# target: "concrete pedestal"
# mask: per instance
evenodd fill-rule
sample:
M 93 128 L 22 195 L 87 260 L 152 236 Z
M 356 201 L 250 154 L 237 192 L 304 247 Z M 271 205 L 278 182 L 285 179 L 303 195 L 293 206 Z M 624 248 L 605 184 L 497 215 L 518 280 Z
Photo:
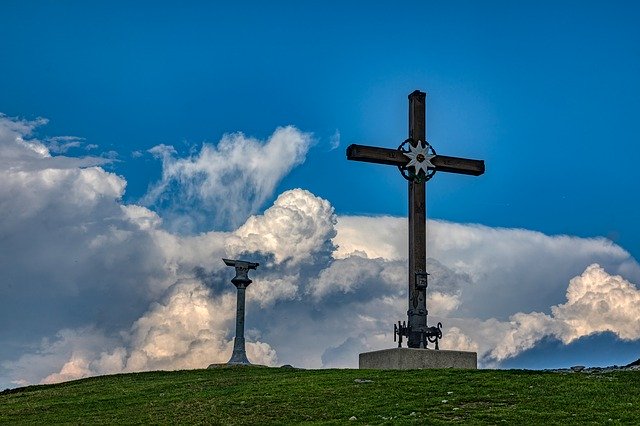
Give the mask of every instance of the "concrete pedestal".
M 445 350 L 422 349 L 406 348 L 395 348 L 369 352 L 359 354 L 359 369 L 416 369 L 449 368 L 477 369 L 477 353 L 473 352 L 469 352 Z

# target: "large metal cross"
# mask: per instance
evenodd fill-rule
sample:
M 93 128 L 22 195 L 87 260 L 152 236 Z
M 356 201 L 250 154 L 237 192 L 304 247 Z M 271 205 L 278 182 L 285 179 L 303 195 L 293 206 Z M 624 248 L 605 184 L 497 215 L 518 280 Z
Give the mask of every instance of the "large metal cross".
M 430 144 L 426 142 L 426 116 L 425 109 L 426 93 L 417 90 L 409 95 L 409 137 L 396 149 L 391 149 L 353 144 L 347 148 L 347 159 L 352 160 L 397 166 L 404 177 L 408 180 L 409 220 L 409 254 L 408 295 L 409 299 L 408 324 L 400 323 L 395 327 L 394 340 L 398 335 L 400 348 L 403 336 L 407 336 L 409 348 L 427 348 L 427 342 L 433 342 L 438 350 L 438 339 L 442 336 L 440 323 L 435 327 L 428 327 L 427 322 L 426 295 L 427 280 L 426 259 L 426 183 L 437 171 L 479 176 L 485 172 L 484 161 L 438 155 Z

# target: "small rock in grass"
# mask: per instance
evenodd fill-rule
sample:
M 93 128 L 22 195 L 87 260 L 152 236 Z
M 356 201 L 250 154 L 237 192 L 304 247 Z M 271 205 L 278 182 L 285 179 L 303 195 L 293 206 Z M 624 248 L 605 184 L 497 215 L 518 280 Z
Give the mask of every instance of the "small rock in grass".
M 449 395 L 453 394 L 453 391 L 448 391 L 447 394 Z
M 352 416 L 348 419 L 351 421 L 353 421 L 357 420 L 357 417 L 356 416 Z
M 411 411 L 410 416 L 416 416 L 416 412 L 412 412 Z
M 449 400 L 444 399 L 440 402 L 445 403 L 449 402 L 447 401 Z

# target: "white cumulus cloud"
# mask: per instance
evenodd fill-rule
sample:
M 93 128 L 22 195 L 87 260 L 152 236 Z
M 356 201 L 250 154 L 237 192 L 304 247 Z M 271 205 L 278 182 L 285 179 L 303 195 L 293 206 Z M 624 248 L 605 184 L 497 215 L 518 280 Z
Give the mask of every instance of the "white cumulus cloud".
M 262 215 L 249 217 L 247 221 L 233 233 L 237 238 L 231 239 L 228 243 L 228 250 L 233 253 L 248 252 L 263 252 L 273 254 L 276 263 L 281 263 L 287 261 L 295 263 L 301 262 L 308 258 L 316 252 L 326 248 L 328 243 L 335 235 L 334 224 L 336 219 L 333 208 L 328 201 L 315 196 L 306 190 L 297 189 L 284 192 L 276 200 L 273 206 L 266 210 Z
M 611 332 L 623 340 L 640 340 L 640 289 L 619 275 L 609 275 L 599 264 L 591 264 L 582 274 L 571 279 L 566 290 L 566 303 L 552 306 L 550 315 L 538 312 L 514 314 L 510 319 L 509 328 L 490 355 L 497 360 L 508 358 L 532 347 L 545 336 L 552 336 L 568 344 L 579 338 L 602 332 Z
M 122 203 L 126 180 L 83 158 L 57 156 L 31 134 L 44 120 L 30 122 L 0 117 L 0 165 L 0 270 L 0 342 L 0 384 L 12 385 L 67 380 L 91 375 L 154 369 L 200 368 L 227 360 L 232 350 L 235 308 L 235 287 L 229 282 L 234 272 L 223 264 L 221 257 L 239 257 L 261 262 L 247 291 L 247 352 L 253 362 L 269 365 L 288 363 L 303 367 L 356 367 L 358 352 L 393 347 L 393 322 L 407 319 L 406 218 L 337 216 L 330 202 L 302 189 L 285 190 L 262 214 L 264 200 L 273 198 L 276 182 L 305 157 L 311 138 L 293 127 L 279 129 L 264 143 L 238 134 L 226 136 L 216 147 L 207 145 L 196 155 L 181 159 L 169 146 L 153 150 L 163 158 L 164 178 L 151 193 L 148 207 Z M 638 291 L 634 284 L 640 282 L 640 267 L 627 251 L 605 239 L 546 235 L 533 231 L 428 221 L 429 323 L 444 322 L 442 348 L 478 351 L 483 365 L 496 365 L 539 344 L 547 336 L 566 343 L 604 331 L 626 340 L 640 340 Z M 176 205 L 203 207 L 204 214 L 220 214 L 219 220 L 237 216 L 238 222 L 227 230 L 205 227 L 197 235 L 174 233 L 171 223 L 184 213 L 192 223 L 207 224 L 190 209 L 171 211 Z M 261 154 L 278 164 L 258 164 Z M 230 196 L 223 192 L 227 184 L 236 189 Z M 259 175 L 260 186 L 250 186 Z
M 471 284 L 461 294 L 461 313 L 467 316 L 486 318 L 496 317 L 504 319 L 516 312 L 532 310 L 543 311 L 564 300 L 566 286 L 569 279 L 581 273 L 592 263 L 598 263 L 607 270 L 640 282 L 640 266 L 630 254 L 619 246 L 604 238 L 581 238 L 564 235 L 546 235 L 542 233 L 523 229 L 492 228 L 474 224 L 459 224 L 436 220 L 428 220 L 428 256 L 435 259 L 456 273 L 467 276 Z M 387 217 L 339 216 L 337 226 L 338 234 L 333 240 L 337 247 L 336 257 L 344 257 L 354 253 L 360 253 L 372 258 L 380 257 L 388 260 L 407 259 L 407 226 L 405 218 Z
M 144 203 L 160 209 L 167 220 L 169 228 L 184 233 L 199 231 L 212 226 L 234 229 L 257 211 L 272 194 L 277 184 L 292 168 L 304 162 L 307 152 L 313 141 L 311 135 L 291 126 L 277 128 L 265 142 L 239 133 L 225 134 L 216 146 L 205 142 L 197 154 L 184 158 L 177 158 L 175 148 L 163 145 L 152 148 L 150 152 L 162 159 L 163 170 L 161 181 L 156 183 L 145 198 Z

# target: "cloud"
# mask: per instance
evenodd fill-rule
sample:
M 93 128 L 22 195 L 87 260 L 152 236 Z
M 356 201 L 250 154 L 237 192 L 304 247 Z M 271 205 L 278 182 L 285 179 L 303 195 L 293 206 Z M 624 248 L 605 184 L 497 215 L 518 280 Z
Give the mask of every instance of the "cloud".
M 620 275 L 609 275 L 606 271 L 612 271 L 638 281 L 640 277 L 640 266 L 625 250 L 603 238 L 580 238 L 568 236 L 551 236 L 529 230 L 493 228 L 436 221 L 428 221 L 429 256 L 427 269 L 430 273 L 427 305 L 430 312 L 430 324 L 443 319 L 445 332 L 442 348 L 465 350 L 471 348 L 478 351 L 483 365 L 494 366 L 533 347 L 546 337 L 558 338 L 566 344 L 594 333 L 611 332 L 621 338 L 640 339 L 636 332 L 640 311 L 634 305 L 637 295 L 634 285 Z M 407 259 L 406 218 L 339 216 L 333 241 L 337 248 L 335 255 L 338 259 L 351 259 L 355 256 L 369 257 L 380 262 L 389 263 Z M 355 285 L 348 275 L 341 274 L 351 286 Z M 333 289 L 344 285 L 337 278 Z M 601 311 L 614 306 L 610 311 Z
M 181 236 L 161 229 L 163 220 L 157 213 L 139 205 L 124 205 L 121 200 L 127 183 L 124 179 L 95 166 L 87 167 L 82 159 L 52 155 L 44 144 L 30 136 L 36 126 L 45 124 L 45 120 L 30 122 L 4 118 L 0 122 L 0 150 L 9 161 L 0 162 L 0 214 L 0 230 L 3 246 L 13 248 L 0 256 L 3 275 L 0 290 L 0 319 L 5 326 L 0 332 L 0 382 L 25 383 L 49 382 L 113 372 L 158 368 L 196 368 L 228 359 L 232 344 L 231 325 L 235 311 L 235 294 L 220 258 L 228 256 L 226 248 L 243 239 L 255 239 L 251 232 L 210 232 L 194 236 Z M 273 233 L 265 237 L 283 239 L 298 225 L 301 233 L 317 233 L 314 238 L 298 237 L 296 249 L 290 247 L 277 253 L 288 265 L 313 256 L 330 256 L 333 210 L 329 203 L 301 190 L 282 194 L 271 211 L 287 212 L 290 216 L 266 214 L 284 227 L 269 226 Z M 289 300 L 297 295 L 297 274 L 294 270 L 289 276 L 273 274 L 252 287 L 259 301 L 250 296 L 248 302 L 266 306 L 282 298 Z M 295 139 L 296 129 L 286 128 L 277 131 L 262 154 L 292 156 L 282 160 L 291 165 L 299 159 L 302 141 L 293 140 L 293 150 L 277 146 Z M 259 329 L 249 327 L 246 333 L 254 338 L 247 344 L 248 356 L 255 362 L 271 365 L 278 361 L 275 349 L 259 338 Z M 242 230 L 266 229 L 263 215 L 255 218 Z M 308 218 L 324 218 L 313 224 Z M 62 160 L 67 161 L 65 168 L 59 167 Z M 216 285 L 205 289 L 212 279 Z M 300 254 L 305 246 L 309 253 Z M 41 368 L 29 367 L 36 362 Z
M 373 217 L 369 216 L 341 216 L 336 226 L 337 234 L 333 241 L 337 248 L 334 257 L 339 258 L 344 258 L 354 254 L 359 254 L 371 258 L 382 258 L 388 260 L 407 259 L 407 224 L 405 218 L 386 216 Z M 369 231 L 376 228 L 376 232 Z
M 610 332 L 623 340 L 640 340 L 640 291 L 630 282 L 618 275 L 609 275 L 599 264 L 592 264 L 580 275 L 571 279 L 566 290 L 566 303 L 551 306 L 551 315 L 537 312 L 527 313 L 517 313 L 510 318 L 510 329 L 489 355 L 499 361 L 515 355 L 531 348 L 544 337 L 551 336 L 559 339 L 566 345 L 580 338 L 598 333 Z
M 186 368 L 201 368 L 211 363 L 223 363 L 229 360 L 233 344 L 227 335 L 235 318 L 235 296 L 229 293 L 217 298 L 211 297 L 210 291 L 197 281 L 178 282 L 169 291 L 163 302 L 154 304 L 149 311 L 134 323 L 130 337 L 132 349 L 126 361 L 125 371 L 132 371 Z M 276 353 L 267 343 L 257 341 L 247 343 L 248 358 L 254 363 L 266 365 L 275 365 L 277 361 Z
M 112 161 L 108 158 L 85 156 L 87 157 L 78 157 L 52 156 L 47 144 L 32 136 L 35 129 L 48 123 L 47 119 L 39 118 L 32 121 L 8 117 L 0 113 L 0 170 L 16 172 L 23 171 L 62 169 L 72 169 L 80 167 L 88 167 L 106 164 Z M 54 143 L 54 147 L 58 146 Z
M 44 338 L 50 338 L 62 330 L 74 330 L 98 323 L 107 335 L 129 325 L 143 313 L 151 300 L 148 289 L 164 278 L 158 250 L 149 235 L 130 219 L 121 202 L 126 180 L 95 165 L 84 167 L 93 162 L 72 157 L 52 156 L 42 142 L 31 137 L 32 131 L 46 120 L 26 121 L 0 117 L 0 242 L 0 267 L 3 271 L 0 286 L 0 342 L 0 360 L 6 360 Z
M 340 132 L 337 128 L 333 135 L 329 138 L 330 151 L 337 149 L 340 146 L 341 138 Z
M 440 343 L 441 349 L 448 350 L 456 350 L 463 351 L 480 352 L 480 345 L 468 336 L 464 334 L 460 328 L 454 326 L 448 328 L 447 331 L 446 338 Z
M 53 383 L 96 375 L 151 370 L 165 370 L 202 368 L 212 363 L 223 363 L 229 360 L 233 346 L 233 341 L 228 332 L 231 322 L 235 320 L 235 297 L 229 293 L 217 298 L 211 297 L 210 291 L 197 281 L 182 280 L 169 288 L 161 301 L 153 303 L 148 310 L 127 329 L 112 337 L 107 337 L 103 330 L 93 326 L 61 330 L 53 341 L 44 340 L 36 354 L 26 354 L 14 361 L 4 362 L 3 367 L 14 374 L 13 384 L 42 383 Z M 272 366 L 277 364 L 277 353 L 270 345 L 257 339 L 254 329 L 253 340 L 246 344 L 248 357 L 252 363 Z
M 260 252 L 272 254 L 276 263 L 288 262 L 299 263 L 309 259 L 314 253 L 334 249 L 329 240 L 335 236 L 334 224 L 336 220 L 333 208 L 328 201 L 315 196 L 306 190 L 296 189 L 284 192 L 276 200 L 273 206 L 266 210 L 263 215 L 249 217 L 247 221 L 232 234 L 236 237 L 228 240 L 227 249 L 230 253 L 253 252 Z
M 598 263 L 608 271 L 628 277 L 640 283 L 640 266 L 630 254 L 619 246 L 604 238 L 581 238 L 563 235 L 548 236 L 539 232 L 521 229 L 492 228 L 473 224 L 457 224 L 444 221 L 428 220 L 428 256 L 438 261 L 454 272 L 466 276 L 470 283 L 461 294 L 460 315 L 470 317 L 506 319 L 517 311 L 549 311 L 550 306 L 563 302 L 568 279 L 582 273 L 591 263 Z M 380 257 L 387 260 L 407 259 L 407 234 L 405 218 L 385 217 L 339 216 L 337 224 L 337 235 L 333 240 L 338 249 L 335 256 L 339 258 L 355 253 L 362 253 L 371 258 Z
M 379 262 L 355 256 L 336 260 L 327 268 L 322 270 L 317 278 L 311 280 L 309 290 L 310 295 L 318 300 L 336 293 L 344 300 L 351 300 L 355 298 L 366 300 L 388 292 L 385 287 L 401 284 L 405 274 L 400 265 L 390 265 L 385 262 Z M 354 297 L 346 296 L 354 293 Z
M 350 337 L 336 347 L 328 347 L 323 353 L 321 357 L 322 365 L 329 368 L 334 367 L 338 367 L 350 363 L 354 353 L 362 352 L 362 348 L 366 346 L 366 340 L 362 337 L 358 338 L 354 337 Z
M 15 360 L 6 360 L 2 362 L 2 367 L 11 372 L 11 384 L 21 386 L 36 383 L 49 383 L 55 381 L 69 380 L 87 376 L 88 368 L 85 358 L 107 348 L 112 345 L 117 344 L 118 340 L 107 337 L 103 332 L 92 327 L 80 327 L 76 329 L 62 329 L 53 336 L 42 339 L 36 352 L 27 352 Z M 103 374 L 107 372 L 94 372 L 94 374 Z
M 49 121 L 41 117 L 31 121 L 22 119 L 8 117 L 0 112 L 0 142 L 1 140 L 0 149 L 3 155 L 12 159 L 17 159 L 23 156 L 31 156 L 31 158 L 36 158 L 49 155 L 47 148 L 40 141 L 30 138 L 36 128 L 47 124 Z
M 79 137 L 71 136 L 59 136 L 55 137 L 47 138 L 45 141 L 47 147 L 50 152 L 58 154 L 67 152 L 69 149 L 74 148 L 80 147 L 83 143 L 84 139 Z
M 623 340 L 635 340 L 640 338 L 640 291 L 631 283 L 619 275 L 609 275 L 600 265 L 592 264 L 581 275 L 572 279 L 567 290 L 567 303 L 552 307 L 553 316 L 565 324 L 561 339 L 567 344 L 579 337 L 598 332 L 610 331 L 615 333 Z
M 230 282 L 233 271 L 222 263 L 221 257 L 239 257 L 260 262 L 247 293 L 246 328 L 248 357 L 254 362 L 270 365 L 286 363 L 304 367 L 356 367 L 358 352 L 393 347 L 393 322 L 407 319 L 406 218 L 338 216 L 329 202 L 301 188 L 282 192 L 262 214 L 252 213 L 251 204 L 269 192 L 268 185 L 259 189 L 245 205 L 244 221 L 226 231 L 210 230 L 193 235 L 173 232 L 164 211 L 122 202 L 127 181 L 94 165 L 85 167 L 80 159 L 65 156 L 68 168 L 59 167 L 61 158 L 29 134 L 44 121 L 30 122 L 1 118 L 0 123 L 0 151 L 13 161 L 0 161 L 0 236 L 4 249 L 0 255 L 0 323 L 0 386 L 65 380 L 99 374 L 156 369 L 199 368 L 229 359 L 233 342 L 235 289 Z M 443 348 L 478 351 L 482 365 L 499 366 L 551 338 L 570 345 L 595 333 L 610 333 L 620 339 L 639 340 L 638 289 L 632 284 L 640 281 L 640 267 L 627 251 L 607 240 L 547 235 L 531 231 L 429 221 L 428 295 L 429 323 L 444 322 Z M 179 164 L 166 181 L 185 193 L 208 194 L 222 176 L 235 176 L 246 184 L 254 178 L 242 168 L 207 170 L 200 181 L 184 170 L 225 153 L 272 152 L 282 155 L 280 171 L 258 171 L 277 179 L 304 156 L 307 144 L 297 129 L 285 128 L 264 143 L 239 136 L 227 136 L 230 146 L 204 147 L 197 155 L 181 159 L 170 146 L 157 146 L 153 153 L 162 157 L 165 170 Z M 238 201 L 234 195 L 227 198 L 212 193 L 217 203 L 206 208 L 232 212 Z M 284 140 L 298 140 L 298 149 L 280 147 Z M 172 202 L 183 201 L 167 187 L 155 193 L 176 197 Z
M 187 233 L 197 232 L 214 226 L 218 229 L 234 229 L 257 211 L 272 194 L 277 184 L 294 167 L 303 163 L 307 152 L 312 143 L 311 134 L 302 132 L 292 126 L 278 128 L 266 141 L 248 137 L 241 133 L 225 134 L 217 145 L 205 143 L 197 154 L 184 158 L 177 158 L 175 148 L 164 145 L 157 146 L 148 151 L 162 160 L 162 179 L 154 185 L 143 201 L 147 205 L 157 208 L 166 221 L 169 229 Z
M 3 273 L 0 295 L 3 305 L 0 311 L 0 320 L 5 326 L 0 329 L 0 340 L 27 339 L 26 334 L 35 337 L 43 333 L 83 324 L 90 318 L 116 325 L 138 317 L 149 301 L 146 290 L 158 276 L 157 250 L 147 233 L 141 231 L 124 212 L 120 201 L 126 185 L 125 180 L 98 167 L 80 167 L 73 157 L 68 164 L 75 163 L 74 167 L 58 168 L 58 157 L 50 157 L 39 141 L 27 138 L 36 123 L 17 122 L 0 118 L 0 153 L 11 152 L 16 163 L 0 162 L 0 237 L 3 247 L 0 263 Z M 24 333 L 21 329 L 26 322 L 30 324 L 30 333 Z M 32 321 L 34 311 L 44 320 Z

